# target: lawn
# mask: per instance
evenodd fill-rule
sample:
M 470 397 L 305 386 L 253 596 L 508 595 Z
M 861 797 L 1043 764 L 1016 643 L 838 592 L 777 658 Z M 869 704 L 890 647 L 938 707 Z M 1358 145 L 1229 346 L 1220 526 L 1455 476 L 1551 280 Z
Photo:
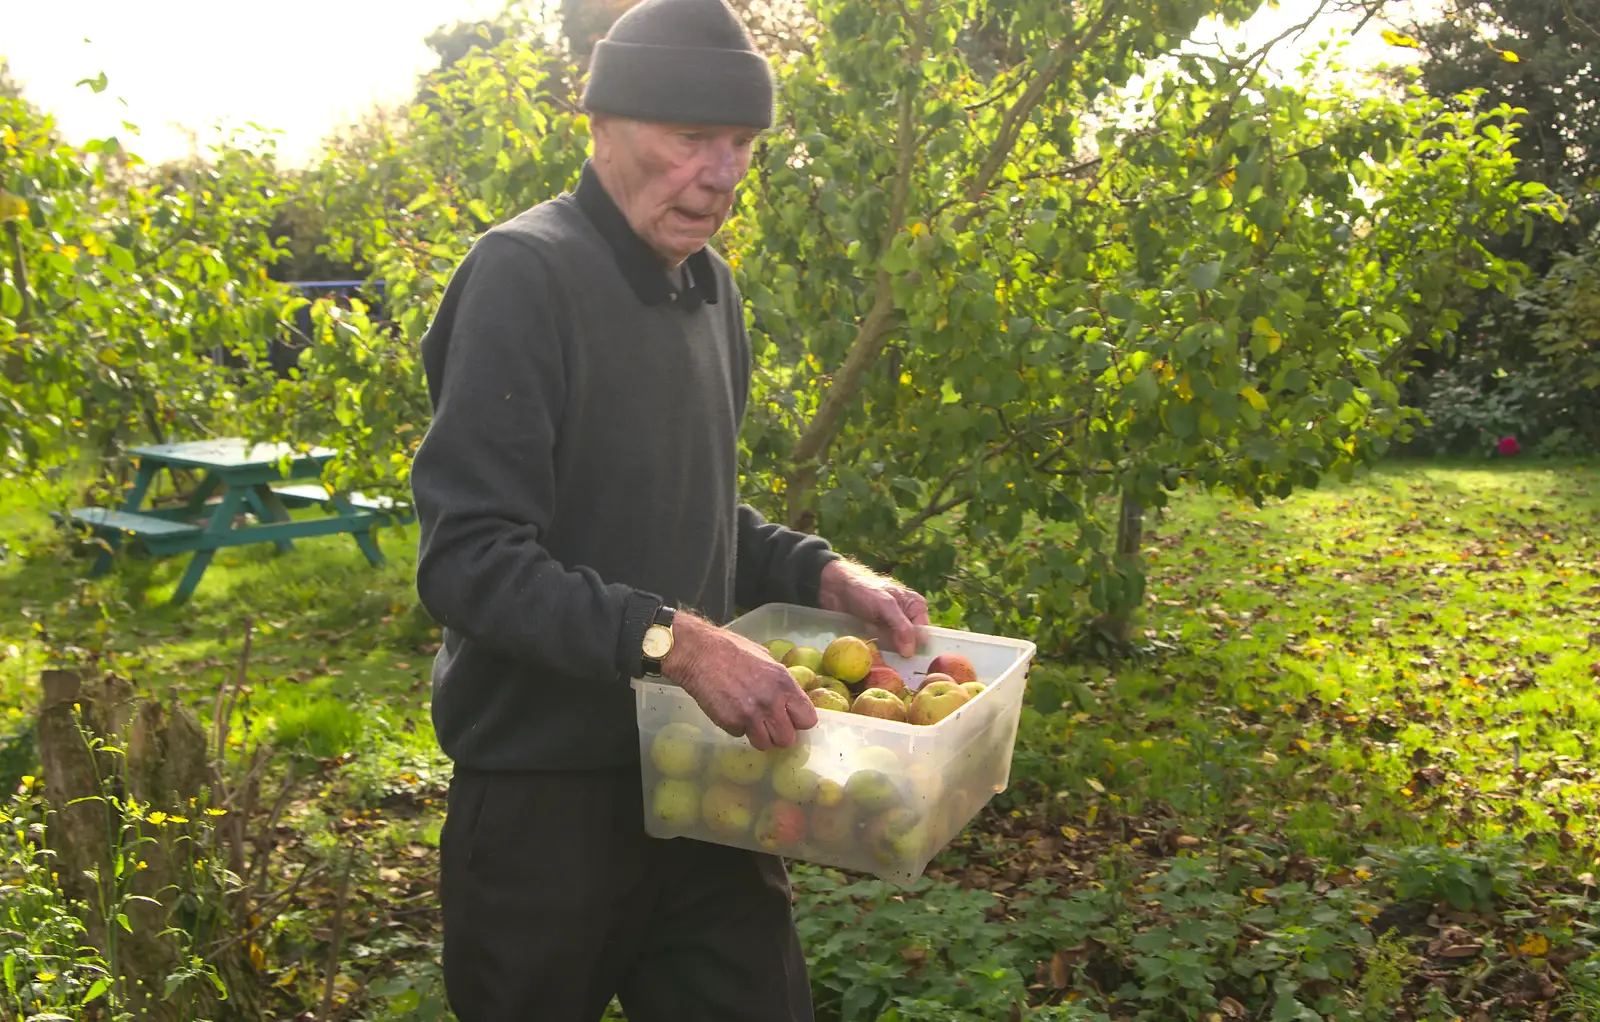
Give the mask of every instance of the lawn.
M 795 865 L 798 919 L 811 960 L 819 1019 L 930 1021 L 1013 1017 L 1014 1000 L 1037 1019 L 1600 1019 L 1595 728 L 1600 667 L 1600 468 L 1576 464 L 1504 462 L 1462 466 L 1400 464 L 1262 508 L 1190 494 L 1152 525 L 1150 590 L 1138 657 L 1115 665 L 1043 663 L 1034 670 L 1011 785 L 910 891 L 835 871 Z M 53 537 L 42 512 L 50 496 L 11 486 L 0 493 L 0 687 L 8 784 L 32 769 L 26 726 L 46 659 L 91 663 L 205 704 L 237 672 L 247 625 L 252 643 L 236 730 L 310 766 L 315 781 L 285 809 L 275 872 L 331 854 L 354 865 L 334 987 L 345 1018 L 438 1019 L 435 881 L 437 833 L 449 767 L 434 750 L 426 712 L 428 658 L 438 638 L 410 593 L 414 527 L 385 534 L 390 565 L 371 570 L 346 536 L 303 542 L 292 555 L 224 550 L 189 606 L 164 606 L 182 563 L 131 561 L 105 580 L 83 580 L 84 559 Z M 259 962 L 288 1016 L 323 994 L 336 885 L 308 883 L 258 938 Z

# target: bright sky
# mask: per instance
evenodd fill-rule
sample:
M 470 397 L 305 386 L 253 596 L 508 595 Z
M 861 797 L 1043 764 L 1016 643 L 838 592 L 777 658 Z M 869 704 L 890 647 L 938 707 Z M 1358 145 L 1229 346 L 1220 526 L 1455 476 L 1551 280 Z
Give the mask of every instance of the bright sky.
M 503 0 L 279 0 L 265 5 L 227 0 L 0 0 L 4 30 L 0 51 L 31 101 L 55 114 L 67 139 L 75 143 L 114 134 L 150 163 L 182 155 L 191 149 L 186 127 L 208 138 L 220 123 L 243 128 L 250 122 L 279 132 L 279 150 L 286 163 L 301 163 L 329 133 L 377 103 L 401 102 L 412 94 L 416 77 L 435 63 L 422 39 L 441 24 L 493 15 Z M 1313 0 L 1283 0 L 1277 9 L 1264 8 L 1246 28 L 1245 39 L 1261 43 L 1301 20 L 1315 7 Z M 1349 61 L 1406 60 L 1412 52 L 1383 44 L 1375 23 L 1354 40 Z M 1350 23 L 1331 18 L 1301 40 L 1302 47 L 1335 31 L 1348 36 Z M 74 83 L 105 72 L 109 87 L 100 95 Z M 1287 46 L 1273 63 L 1284 70 L 1296 65 L 1298 48 Z M 138 125 L 138 136 L 130 136 L 123 121 Z

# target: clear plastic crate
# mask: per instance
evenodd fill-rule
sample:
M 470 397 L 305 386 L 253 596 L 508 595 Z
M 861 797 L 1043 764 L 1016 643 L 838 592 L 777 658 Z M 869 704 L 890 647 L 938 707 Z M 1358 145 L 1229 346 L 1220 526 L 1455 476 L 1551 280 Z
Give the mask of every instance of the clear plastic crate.
M 767 604 L 729 624 L 729 629 L 764 644 L 780 638 L 821 650 L 839 634 L 878 639 L 883 660 L 900 672 L 909 689 L 919 688 L 931 660 L 940 653 L 959 652 L 969 657 L 986 689 L 944 719 L 930 726 L 820 709 L 817 727 L 800 732 L 793 748 L 762 753 L 714 725 L 688 694 L 666 679 L 635 679 L 647 832 L 656 837 L 687 837 L 867 873 L 905 885 L 917 879 L 935 854 L 960 833 L 992 796 L 1007 787 L 1027 672 L 1036 649 L 1032 642 L 935 627 L 923 629 L 918 654 L 903 659 L 876 629 L 846 615 L 785 604 Z

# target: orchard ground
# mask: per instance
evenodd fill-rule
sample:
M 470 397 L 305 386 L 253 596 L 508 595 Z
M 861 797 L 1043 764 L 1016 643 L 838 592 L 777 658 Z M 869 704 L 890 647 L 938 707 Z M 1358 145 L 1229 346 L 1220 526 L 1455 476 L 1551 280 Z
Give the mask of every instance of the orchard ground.
M 1594 743 L 1600 681 L 1600 465 L 1509 460 L 1471 465 L 1397 464 L 1262 508 L 1188 495 L 1152 523 L 1150 588 L 1137 659 L 1113 665 L 1040 663 L 1034 672 L 1009 788 L 911 890 L 797 864 L 792 871 L 820 1019 L 1487 1019 L 1600 1018 L 1599 769 Z M 384 534 L 389 565 L 372 570 L 344 536 L 306 542 L 286 557 L 245 547 L 221 552 L 189 606 L 165 606 L 183 563 L 124 560 L 109 578 L 85 580 L 83 555 L 54 535 L 45 512 L 53 495 L 0 485 L 0 784 L 37 772 L 29 732 L 39 670 L 50 658 L 107 664 L 149 690 L 180 693 L 204 709 L 239 667 L 247 617 L 251 636 L 247 692 L 234 724 L 318 773 L 321 786 L 284 812 L 277 870 L 336 849 L 357 852 L 336 983 L 341 1018 L 444 1019 L 437 979 L 437 841 L 449 768 L 434 746 L 427 713 L 429 658 L 438 638 L 411 591 L 415 528 Z M 322 993 L 334 890 L 310 887 L 255 942 L 283 1018 L 314 1009 Z

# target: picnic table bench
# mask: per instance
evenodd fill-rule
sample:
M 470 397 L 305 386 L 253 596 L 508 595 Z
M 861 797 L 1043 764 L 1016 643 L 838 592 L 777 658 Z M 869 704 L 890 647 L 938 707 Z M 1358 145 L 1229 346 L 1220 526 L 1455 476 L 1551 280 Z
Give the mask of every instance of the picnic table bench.
M 138 463 L 137 477 L 118 508 L 86 507 L 52 513 L 57 520 L 93 530 L 105 543 L 89 573 L 93 576 L 108 572 L 125 538 L 133 541 L 153 556 L 193 553 L 171 601 L 183 603 L 194 592 L 218 548 L 270 542 L 282 553 L 292 550 L 296 539 L 349 532 L 370 564 L 377 566 L 385 561 L 373 531 L 379 527 L 412 522 L 415 516 L 409 506 L 384 498 L 368 498 L 353 492 L 331 492 L 316 481 L 337 451 L 319 446 L 303 452 L 285 444 L 253 444 L 239 437 L 143 446 L 131 450 Z M 154 481 L 161 471 L 198 470 L 203 476 L 185 504 L 171 507 L 143 507 Z M 292 517 L 290 508 L 321 507 L 325 518 Z

